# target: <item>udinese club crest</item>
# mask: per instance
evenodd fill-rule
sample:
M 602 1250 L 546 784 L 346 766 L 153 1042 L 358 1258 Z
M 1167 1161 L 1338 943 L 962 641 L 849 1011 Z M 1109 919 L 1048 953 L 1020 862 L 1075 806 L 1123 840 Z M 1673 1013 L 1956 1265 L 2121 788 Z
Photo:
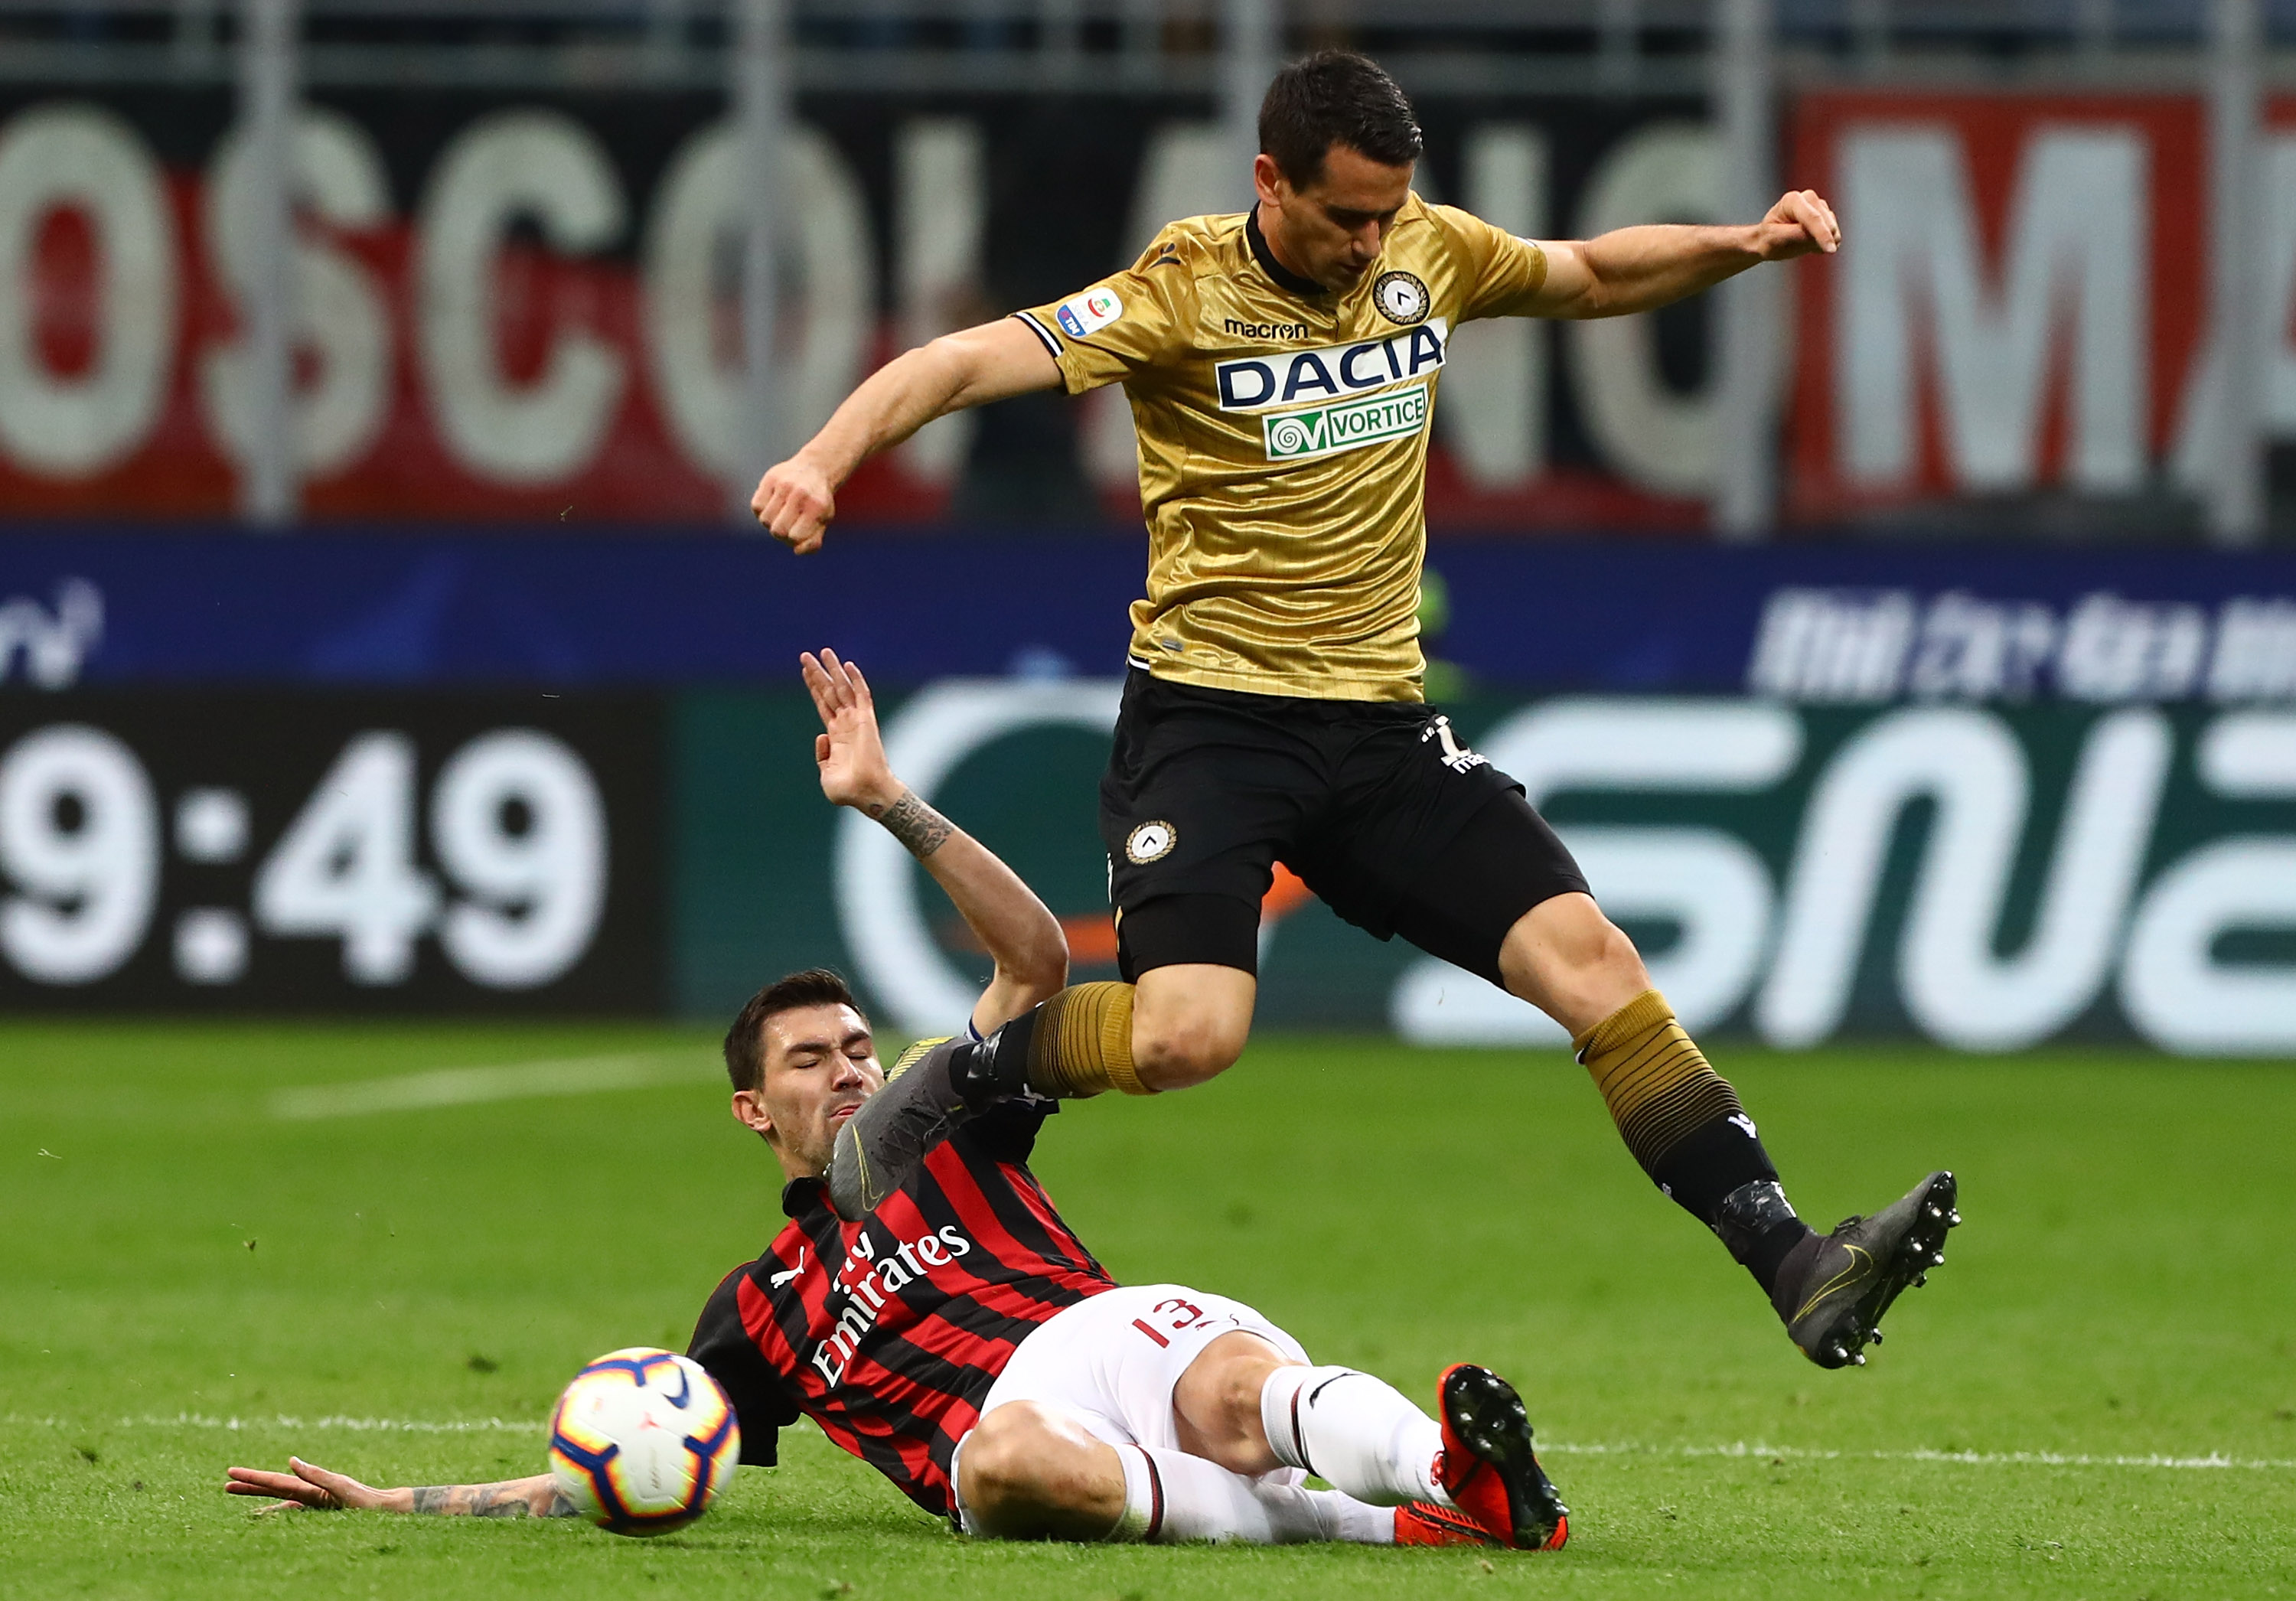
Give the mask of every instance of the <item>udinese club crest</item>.
M 1374 285 L 1374 299 L 1382 315 L 1392 323 L 1406 326 L 1417 324 L 1425 319 L 1431 306 L 1428 290 L 1421 279 L 1408 271 L 1394 270 L 1382 274 Z
M 1168 856 L 1177 845 L 1177 830 L 1169 821 L 1155 820 L 1143 823 L 1134 829 L 1127 839 L 1125 849 L 1128 858 L 1133 865 L 1146 865 Z

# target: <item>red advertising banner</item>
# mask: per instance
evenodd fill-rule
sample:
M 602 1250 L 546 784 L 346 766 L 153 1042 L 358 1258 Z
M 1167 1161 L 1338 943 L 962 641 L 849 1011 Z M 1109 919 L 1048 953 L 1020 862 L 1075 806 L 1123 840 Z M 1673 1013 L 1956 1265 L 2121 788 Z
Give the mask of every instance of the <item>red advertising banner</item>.
M 315 519 L 712 521 L 726 516 L 731 480 L 743 477 L 739 254 L 745 179 L 719 97 L 685 91 L 504 97 L 478 89 L 335 92 L 299 109 L 294 139 L 294 427 L 303 513 Z M 245 316 L 259 267 L 249 248 L 254 172 L 222 89 L 0 91 L 0 515 L 229 517 L 237 511 L 258 416 Z M 777 339 L 783 435 L 800 439 L 877 364 L 948 328 L 1071 292 L 1129 260 L 1164 220 L 1242 204 L 1248 183 L 1201 106 L 1129 102 L 1062 107 L 989 96 L 961 104 L 808 103 L 785 152 Z M 1596 324 L 1476 324 L 1455 340 L 1434 425 L 1429 514 L 1439 526 L 1691 528 L 1702 524 L 1715 464 L 1702 302 L 1660 316 Z M 1566 236 L 1646 220 L 1715 215 L 1717 152 L 1693 104 L 1439 104 L 1418 187 L 1529 236 Z M 1033 397 L 939 423 L 864 470 L 839 497 L 847 518 L 1072 521 L 1136 514 L 1136 464 L 1128 410 L 1117 394 Z
M 388 123 L 309 105 L 295 129 L 296 441 L 305 510 L 315 516 L 706 520 L 723 514 L 739 407 L 737 274 L 723 258 L 741 206 L 727 129 L 691 97 L 660 108 L 676 139 L 655 169 L 633 175 L 595 127 L 556 108 L 512 106 L 464 117 L 413 175 Z M 60 98 L 23 107 L 0 127 L 0 501 L 12 512 L 229 516 L 256 423 L 243 324 L 256 264 L 242 244 L 250 181 L 242 143 L 227 128 L 201 150 L 191 114 L 131 121 L 126 106 Z M 825 139 L 800 137 L 791 161 L 797 197 L 824 221 L 797 252 L 786 341 L 798 385 L 841 390 L 880 357 L 873 263 L 856 238 L 854 179 Z M 861 505 L 939 495 L 893 464 L 855 486 Z
M 742 476 L 739 259 L 743 180 L 718 97 L 683 92 L 512 100 L 477 91 L 348 92 L 302 108 L 295 137 L 296 437 L 304 512 L 314 519 L 715 521 Z M 1820 521 L 1960 498 L 2157 497 L 2206 481 L 2213 436 L 2205 116 L 2190 95 L 1861 93 L 1804 96 L 1790 114 L 1790 176 L 1834 199 L 1848 233 L 1841 257 L 1792 267 L 1798 353 L 1784 447 L 1788 516 Z M 220 89 L 0 94 L 0 515 L 227 517 L 236 512 L 258 409 L 242 322 L 257 266 L 246 246 L 252 172 Z M 784 156 L 789 212 L 777 321 L 784 431 L 801 439 L 877 364 L 947 328 L 1068 293 L 1128 259 L 1164 219 L 1240 204 L 1241 180 L 1200 107 L 1053 108 L 987 99 L 960 106 L 809 103 Z M 1645 318 L 1471 324 L 1455 339 L 1433 425 L 1428 513 L 1436 527 L 1699 528 L 1718 463 L 1704 298 Z M 1439 104 L 1419 188 L 1530 236 L 1584 236 L 1641 221 L 1720 217 L 1720 151 L 1687 104 Z M 1076 402 L 1038 396 L 941 423 L 867 468 L 840 497 L 848 518 L 1076 521 L 1131 513 L 1135 464 L 1128 409 L 1114 392 Z M 2276 105 L 2255 200 L 2267 323 L 2241 333 L 2264 349 L 2268 426 L 2296 439 L 2296 102 Z
M 1838 261 L 1796 275 L 1798 349 L 1787 442 L 1789 515 L 1822 521 L 1893 504 L 1955 497 L 2128 496 L 2189 489 L 2208 470 L 2215 377 L 2210 357 L 2209 185 L 2204 105 L 2190 95 L 1860 93 L 1808 94 L 1794 105 L 1790 131 L 1790 181 L 1829 194 L 1844 221 L 1845 248 Z M 2296 300 L 2296 103 L 2276 106 L 2257 194 L 2268 324 L 2243 333 L 2267 349 L 2267 421 L 2276 432 L 2296 432 L 2296 354 L 2289 327 Z

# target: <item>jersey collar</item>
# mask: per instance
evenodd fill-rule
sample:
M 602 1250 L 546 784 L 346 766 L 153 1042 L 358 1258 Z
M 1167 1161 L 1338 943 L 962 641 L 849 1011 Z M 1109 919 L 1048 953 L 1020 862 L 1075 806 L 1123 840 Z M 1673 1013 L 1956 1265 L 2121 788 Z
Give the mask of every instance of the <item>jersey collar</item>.
M 1323 286 L 1288 269 L 1275 256 L 1257 220 L 1258 205 L 1254 203 L 1246 212 L 1245 234 L 1252 258 L 1269 278 L 1280 288 L 1296 296 L 1313 299 L 1327 299 L 1329 293 Z
M 795 1219 L 802 1219 L 826 1205 L 824 1180 L 815 1177 L 804 1177 L 788 1180 L 782 1193 L 782 1207 L 785 1215 Z

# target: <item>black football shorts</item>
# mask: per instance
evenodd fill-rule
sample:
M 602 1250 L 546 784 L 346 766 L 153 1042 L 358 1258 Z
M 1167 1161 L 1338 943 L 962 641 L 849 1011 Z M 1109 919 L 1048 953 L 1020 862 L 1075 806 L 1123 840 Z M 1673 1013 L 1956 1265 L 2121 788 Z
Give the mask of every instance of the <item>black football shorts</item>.
M 1552 896 L 1588 887 L 1565 847 L 1510 777 L 1458 743 L 1447 718 L 1425 705 L 1264 695 L 1166 683 L 1136 669 L 1128 674 L 1099 808 L 1125 978 L 1163 965 L 1204 962 L 1256 972 L 1259 909 L 1280 860 L 1341 916 L 1384 940 L 1398 933 L 1420 948 L 1498 983 L 1498 948 L 1521 914 Z

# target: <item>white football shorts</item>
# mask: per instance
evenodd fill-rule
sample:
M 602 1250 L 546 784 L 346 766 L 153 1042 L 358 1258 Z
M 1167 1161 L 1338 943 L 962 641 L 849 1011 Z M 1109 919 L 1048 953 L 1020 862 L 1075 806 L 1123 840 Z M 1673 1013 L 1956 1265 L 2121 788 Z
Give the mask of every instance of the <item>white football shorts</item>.
M 980 1406 L 982 1418 L 1006 1402 L 1029 1400 L 1065 1413 L 1108 1444 L 1179 1449 L 1172 1395 L 1182 1375 L 1212 1341 L 1238 1329 L 1257 1335 L 1303 1364 L 1308 1357 L 1297 1341 L 1249 1305 L 1219 1295 L 1170 1284 L 1119 1287 L 1063 1310 L 1023 1338 Z M 1303 1478 L 1296 1469 L 1281 1469 L 1286 1478 Z

